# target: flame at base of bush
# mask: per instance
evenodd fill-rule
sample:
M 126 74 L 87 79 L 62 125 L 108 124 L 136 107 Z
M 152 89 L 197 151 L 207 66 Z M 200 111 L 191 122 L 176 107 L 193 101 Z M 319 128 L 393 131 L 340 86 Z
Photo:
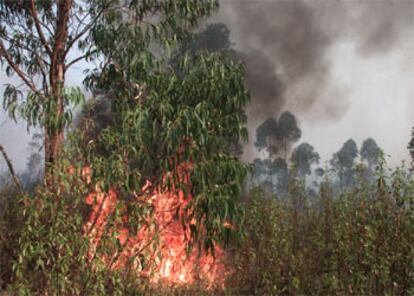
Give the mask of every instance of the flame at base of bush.
M 99 257 L 112 269 L 120 269 L 131 263 L 138 276 L 148 277 L 151 283 L 163 282 L 174 285 L 190 285 L 197 282 L 204 284 L 208 288 L 223 288 L 225 276 L 229 273 L 224 264 L 225 254 L 219 246 L 215 246 L 215 256 L 201 252 L 195 249 L 187 253 L 186 237 L 190 234 L 184 229 L 179 218 L 182 214 L 183 210 L 192 197 L 186 196 L 181 192 L 177 194 L 155 192 L 147 197 L 145 201 L 152 206 L 154 224 L 152 228 L 148 224 L 140 229 L 137 234 L 133 235 L 128 228 L 118 224 L 109 231 L 115 231 L 119 246 L 114 254 L 109 255 L 99 255 L 98 249 L 107 227 L 108 221 L 113 214 L 119 201 L 115 191 L 110 189 L 108 193 L 102 192 L 97 185 L 95 191 L 89 194 L 86 199 L 92 210 L 88 222 L 85 226 L 85 231 L 89 237 L 91 244 L 89 252 L 89 260 Z M 142 260 L 143 255 L 147 263 L 143 267 Z M 157 243 L 153 245 L 154 237 L 157 237 Z M 126 221 L 126 215 L 122 218 Z

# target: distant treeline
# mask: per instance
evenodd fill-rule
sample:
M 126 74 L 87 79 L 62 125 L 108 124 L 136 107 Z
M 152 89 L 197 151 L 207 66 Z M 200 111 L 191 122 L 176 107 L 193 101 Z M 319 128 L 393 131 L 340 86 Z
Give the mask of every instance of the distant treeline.
M 348 139 L 337 152 L 333 153 L 331 160 L 323 166 L 319 164 L 320 156 L 310 143 L 302 143 L 293 148 L 294 144 L 299 141 L 302 133 L 293 114 L 286 110 L 278 119 L 268 118 L 257 128 L 255 145 L 259 152 L 263 150 L 267 153 L 266 158 L 255 158 L 252 164 L 253 168 L 251 178 L 247 181 L 250 187 L 257 186 L 262 188 L 269 193 L 275 193 L 283 197 L 287 194 L 289 182 L 294 178 L 305 180 L 308 191 L 313 195 L 324 178 L 328 178 L 332 181 L 334 190 L 337 192 L 353 186 L 358 175 L 370 182 L 375 181 L 375 170 L 384 158 L 384 153 L 373 138 L 368 138 L 363 141 L 360 150 L 353 139 Z

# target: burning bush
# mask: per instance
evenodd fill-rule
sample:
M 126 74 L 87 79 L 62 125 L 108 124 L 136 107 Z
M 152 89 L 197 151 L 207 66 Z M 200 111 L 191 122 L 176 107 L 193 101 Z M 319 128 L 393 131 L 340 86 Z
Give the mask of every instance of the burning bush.
M 189 228 L 195 226 L 195 222 L 190 220 L 188 228 L 182 221 L 188 221 L 189 202 L 193 199 L 182 191 L 177 194 L 159 191 L 149 192 L 144 198 L 137 196 L 135 202 L 145 203 L 152 208 L 152 213 L 147 218 L 143 226 L 135 232 L 130 228 L 127 206 L 123 205 L 119 210 L 122 217 L 122 223 L 115 223 L 109 231 L 116 233 L 117 241 L 119 245 L 117 250 L 111 254 L 101 255 L 98 250 L 101 244 L 101 239 L 107 230 L 107 225 L 117 209 L 119 201 L 116 193 L 111 189 L 105 194 L 98 186 L 95 191 L 89 194 L 86 199 L 86 203 L 92 208 L 88 221 L 85 225 L 85 232 L 88 236 L 91 243 L 89 251 L 89 261 L 100 256 L 102 261 L 107 263 L 109 269 L 121 269 L 131 265 L 137 276 L 144 276 L 149 278 L 150 282 L 157 283 L 161 281 L 170 284 L 192 285 L 196 280 L 207 288 L 223 287 L 226 273 L 226 269 L 223 263 L 224 253 L 218 245 L 214 245 L 213 254 L 206 253 L 201 250 L 189 249 L 187 243 L 191 235 Z M 151 188 L 151 184 L 147 183 L 142 191 L 146 192 L 146 188 Z M 144 253 L 146 260 L 141 260 Z
M 189 59 L 184 58 L 180 66 L 173 70 L 160 68 L 148 51 L 146 57 L 154 62 L 153 67 L 144 67 L 140 58 L 133 63 L 120 51 L 108 58 L 108 66 L 88 80 L 89 87 L 108 94 L 111 112 L 111 123 L 96 133 L 88 133 L 95 120 L 85 121 L 80 130 L 69 132 L 66 148 L 44 186 L 40 186 L 34 196 L 24 195 L 17 200 L 23 205 L 20 214 L 22 224 L 16 258 L 13 262 L 14 281 L 9 287 L 21 294 L 108 295 L 127 295 L 143 289 L 143 274 L 153 282 L 167 279 L 172 283 L 190 283 L 199 278 L 210 286 L 216 278 L 220 287 L 225 270 L 220 260 L 223 254 L 221 248 L 235 235 L 242 217 L 242 210 L 238 201 L 248 168 L 232 155 L 229 147 L 236 141 L 246 139 L 245 118 L 241 111 L 249 99 L 244 87 L 242 66 L 224 54 L 198 53 Z M 107 46 L 115 46 L 121 30 L 126 29 L 121 26 L 113 38 L 106 43 L 96 45 L 102 50 Z M 111 33 L 116 28 L 108 25 L 101 34 Z M 135 40 L 125 50 L 136 51 Z M 85 177 L 85 167 L 91 167 L 90 172 Z M 140 75 L 135 70 L 143 65 Z

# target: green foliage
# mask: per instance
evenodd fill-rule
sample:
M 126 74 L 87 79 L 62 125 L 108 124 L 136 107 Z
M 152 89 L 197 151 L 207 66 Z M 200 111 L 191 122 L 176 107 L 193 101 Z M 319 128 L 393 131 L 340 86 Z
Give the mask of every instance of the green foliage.
M 50 126 L 54 129 L 60 130 L 70 124 L 72 115 L 69 107 L 80 104 L 85 99 L 79 87 L 68 87 L 61 85 L 59 94 L 52 94 L 52 73 L 51 64 L 56 62 L 54 54 L 56 31 L 60 29 L 56 25 L 58 17 L 58 10 L 54 1 L 35 1 L 33 11 L 29 1 L 4 1 L 0 2 L 0 63 L 8 76 L 16 76 L 23 82 L 17 85 L 7 84 L 4 93 L 3 107 L 7 110 L 11 118 L 16 120 L 19 115 L 31 125 Z M 89 31 L 84 29 L 93 25 L 92 21 L 99 13 L 94 0 L 89 3 L 75 0 L 71 8 L 72 15 L 84 15 L 82 22 L 79 18 L 69 24 L 65 50 L 63 58 L 69 53 L 76 40 L 79 49 L 85 53 L 85 58 L 91 59 L 95 57 L 91 48 L 83 48 L 80 44 L 87 42 L 90 38 Z M 63 106 L 67 107 L 63 114 L 56 114 L 58 101 L 56 95 L 63 97 Z M 65 66 L 64 72 L 71 66 L 69 61 Z M 36 83 L 37 79 L 42 83 Z
M 85 227 L 89 211 L 85 201 L 85 196 L 89 191 L 85 180 L 76 174 L 68 176 L 67 171 L 68 167 L 62 168 L 59 180 L 60 187 L 57 193 L 44 186 L 38 187 L 32 195 L 11 194 L 0 216 L 0 255 L 2 271 L 0 280 L 1 288 L 6 288 L 14 294 L 23 295 L 140 295 L 145 287 L 136 274 L 129 273 L 127 265 L 123 270 L 113 270 L 111 264 L 102 260 L 102 256 L 106 254 L 114 255 L 117 251 L 117 233 L 110 230 L 114 223 L 121 219 L 120 214 L 111 217 L 111 222 L 106 227 L 96 254 L 91 258 L 90 253 L 90 240 Z
M 102 183 L 106 190 L 111 186 L 115 186 L 118 193 L 125 198 L 134 193 L 146 194 L 139 189 L 149 180 L 154 187 L 159 186 L 166 190 L 187 189 L 182 176 L 190 172 L 192 200 L 186 209 L 188 222 L 195 218 L 197 227 L 191 228 L 191 244 L 201 243 L 206 250 L 213 251 L 213 242 L 226 242 L 230 231 L 222 225 L 226 221 L 237 225 L 242 213 L 236 203 L 248 169 L 229 152 L 230 143 L 247 139 L 247 131 L 244 125 L 245 119 L 240 111 L 248 102 L 248 95 L 244 87 L 242 66 L 224 53 L 210 53 L 206 51 L 199 51 L 191 58 L 182 53 L 175 70 L 167 65 L 174 45 L 185 39 L 200 17 L 207 15 L 216 8 L 216 1 L 167 1 L 159 7 L 160 1 L 149 1 L 145 6 L 140 2 L 132 2 L 129 8 L 131 13 L 128 17 L 120 15 L 106 16 L 94 32 L 94 40 L 98 49 L 105 58 L 103 65 L 91 72 L 86 81 L 90 89 L 108 94 L 111 102 L 111 124 L 102 130 L 96 138 L 88 142 L 83 153 L 86 162 L 93 166 L 93 182 Z M 154 23 L 148 24 L 142 20 L 142 15 L 150 14 L 156 6 L 159 10 Z M 135 15 L 140 26 L 132 26 L 125 18 L 135 23 Z M 150 47 L 155 44 L 159 47 L 157 56 Z M 191 165 L 190 169 L 182 171 L 182 165 Z
M 413 128 L 411 133 L 411 137 L 409 142 L 407 148 L 410 154 L 411 158 L 411 163 L 414 164 L 414 128 Z
M 19 209 L 20 205 L 16 197 L 19 193 L 13 183 L 5 181 L 1 183 L 0 198 L 0 291 L 4 290 L 13 280 L 13 274 L 12 265 L 14 260 L 16 260 L 18 252 L 18 247 L 19 233 L 22 225 L 20 211 Z
M 241 114 L 234 112 L 246 104 L 248 97 L 243 87 L 242 70 L 240 66 L 225 56 L 216 54 L 210 55 L 203 53 L 192 64 L 182 68 L 185 75 L 181 78 L 170 72 L 157 73 L 147 76 L 145 80 L 145 96 L 137 99 L 123 93 L 123 89 L 116 85 L 117 81 L 136 78 L 114 76 L 105 85 L 120 90 L 112 102 L 113 124 L 103 130 L 95 140 L 87 146 L 87 161 L 92 164 L 95 182 L 104 182 L 106 186 L 117 184 L 119 193 L 138 192 L 147 180 L 166 189 L 183 188 L 184 184 L 181 175 L 180 164 L 191 163 L 191 178 L 193 201 L 189 207 L 189 219 L 195 218 L 200 226 L 205 230 L 206 246 L 211 246 L 212 239 L 227 230 L 221 226 L 224 221 L 237 223 L 238 211 L 235 202 L 241 190 L 241 185 L 246 174 L 246 167 L 227 152 L 230 139 L 247 137 Z
M 413 182 L 410 176 L 399 168 L 390 179 L 382 174 L 383 182 L 373 187 L 370 183 L 358 182 L 356 186 L 337 197 L 326 180 L 322 185 L 317 198 L 308 199 L 300 182 L 290 185 L 290 200 L 265 199 L 260 191 L 253 191 L 246 201 L 246 216 L 245 221 L 246 235 L 243 241 L 235 247 L 232 255 L 235 272 L 229 280 L 229 295 L 409 295 L 414 292 L 414 231 Z
M 19 235 L 9 288 L 21 294 L 106 295 L 131 295 L 141 283 L 136 278 L 129 282 L 129 265 L 117 272 L 102 258 L 115 255 L 121 249 L 114 226 L 122 223 L 123 209 L 128 211 L 128 227 L 135 233 L 145 225 L 152 227 L 153 221 L 148 219 L 153 210 L 151 206 L 136 202 L 136 196 L 144 197 L 155 188 L 172 191 L 184 190 L 194 197 L 186 208 L 187 214 L 183 221 L 183 227 L 189 227 L 190 220 L 197 222 L 190 229 L 189 246 L 197 245 L 204 250 L 214 252 L 214 242 L 227 243 L 234 231 L 223 226 L 225 222 L 238 225 L 242 216 L 238 201 L 247 168 L 232 156 L 228 148 L 232 140 L 245 140 L 247 136 L 243 115 L 239 111 L 248 103 L 248 95 L 244 87 L 242 66 L 223 53 L 198 52 L 190 61 L 184 54 L 179 61 L 180 76 L 168 66 L 167 62 L 174 45 L 186 39 L 201 17 L 208 16 L 217 6 L 217 1 L 129 1 L 125 10 L 116 9 L 118 1 L 93 2 L 97 11 L 105 11 L 91 29 L 89 37 L 103 61 L 98 68 L 89 73 L 86 83 L 93 90 L 98 90 L 111 98 L 111 123 L 102 128 L 93 138 L 86 139 L 88 125 L 80 132 L 70 132 L 66 148 L 48 181 L 49 188 L 41 185 L 32 196 L 19 196 L 15 198 L 23 207 L 17 209 L 22 225 L 16 230 Z M 88 258 L 89 241 L 84 228 L 88 214 L 85 197 L 92 190 L 80 173 L 85 166 L 91 167 L 93 184 L 101 187 L 103 191 L 114 190 L 119 198 L 116 209 L 110 218 L 94 258 Z M 28 103 L 33 104 L 28 115 L 29 122 L 53 125 L 48 120 L 57 120 L 59 129 L 64 124 L 54 112 L 54 100 L 46 100 L 47 105 L 39 105 L 39 98 L 30 93 Z M 148 264 L 149 257 L 145 250 L 130 259 L 142 268 Z M 147 180 L 153 185 L 145 191 L 140 190 Z M 186 174 L 190 175 L 191 188 L 183 178 Z M 156 228 L 154 239 L 148 249 L 156 242 Z

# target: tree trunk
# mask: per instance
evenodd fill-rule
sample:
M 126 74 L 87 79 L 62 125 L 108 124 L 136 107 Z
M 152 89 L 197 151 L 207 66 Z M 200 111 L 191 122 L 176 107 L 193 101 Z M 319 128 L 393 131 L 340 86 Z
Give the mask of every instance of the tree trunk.
M 49 76 L 51 91 L 47 104 L 49 104 L 49 114 L 45 114 L 48 118 L 45 125 L 45 153 L 46 175 L 53 175 L 53 168 L 55 165 L 59 154 L 63 146 L 64 138 L 64 123 L 63 119 L 64 111 L 64 103 L 63 92 L 65 80 L 65 48 L 68 30 L 68 22 L 72 5 L 72 0 L 60 0 L 58 3 L 58 15 L 54 40 L 50 69 L 50 76 Z

